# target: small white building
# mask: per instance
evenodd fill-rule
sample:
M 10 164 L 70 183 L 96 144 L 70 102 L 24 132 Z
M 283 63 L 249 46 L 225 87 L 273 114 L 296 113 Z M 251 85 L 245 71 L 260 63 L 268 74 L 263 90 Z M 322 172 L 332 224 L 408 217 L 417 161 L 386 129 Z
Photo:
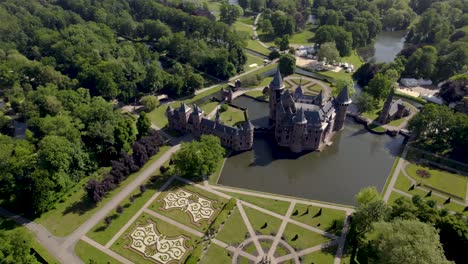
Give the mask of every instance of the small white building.
M 402 78 L 400 81 L 401 85 L 407 87 L 414 87 L 418 86 L 418 81 L 416 79 L 412 78 Z

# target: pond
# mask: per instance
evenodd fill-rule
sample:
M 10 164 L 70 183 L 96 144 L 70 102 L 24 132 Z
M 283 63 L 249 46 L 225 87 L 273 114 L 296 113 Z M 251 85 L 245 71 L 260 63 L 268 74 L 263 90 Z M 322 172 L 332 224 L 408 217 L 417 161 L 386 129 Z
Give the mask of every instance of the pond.
M 383 187 L 387 177 L 390 172 L 396 156 L 402 146 L 403 138 L 399 137 L 392 138 L 386 135 L 382 136 L 371 134 L 360 125 L 348 120 L 344 130 L 337 133 L 333 139 L 333 145 L 326 148 L 321 152 L 313 152 L 300 155 L 295 155 L 284 149 L 278 147 L 272 138 L 265 136 L 256 136 L 252 151 L 234 154 L 227 159 L 219 179 L 218 184 L 247 189 L 341 204 L 354 205 L 354 198 L 360 189 L 369 186 L 376 186 L 380 192 Z M 256 120 L 261 120 L 257 116 Z
M 406 32 L 404 31 L 383 31 L 378 34 L 375 41 L 374 45 L 370 47 L 364 48 L 359 50 L 359 54 L 367 61 L 374 59 L 377 63 L 388 62 L 392 62 L 400 51 L 403 49 L 405 40 Z

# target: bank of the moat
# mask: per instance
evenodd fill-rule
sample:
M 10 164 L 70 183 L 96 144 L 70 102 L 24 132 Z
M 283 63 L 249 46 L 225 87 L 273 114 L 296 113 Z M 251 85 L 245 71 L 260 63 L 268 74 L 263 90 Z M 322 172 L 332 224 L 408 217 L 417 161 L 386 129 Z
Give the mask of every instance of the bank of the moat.
M 401 136 L 394 137 L 375 135 L 368 132 L 363 126 L 348 120 L 343 131 L 338 132 L 333 139 L 333 145 L 325 148 L 322 152 L 303 153 L 298 155 L 277 147 L 273 139 L 257 135 L 254 141 L 253 150 L 241 153 L 235 153 L 227 159 L 219 178 L 218 183 L 223 185 L 304 198 L 328 202 L 353 205 L 355 194 L 364 187 L 373 186 L 382 189 L 390 172 L 396 156 L 400 150 L 403 140 Z M 248 108 L 253 121 L 257 127 L 266 124 L 267 105 L 241 96 L 235 103 Z

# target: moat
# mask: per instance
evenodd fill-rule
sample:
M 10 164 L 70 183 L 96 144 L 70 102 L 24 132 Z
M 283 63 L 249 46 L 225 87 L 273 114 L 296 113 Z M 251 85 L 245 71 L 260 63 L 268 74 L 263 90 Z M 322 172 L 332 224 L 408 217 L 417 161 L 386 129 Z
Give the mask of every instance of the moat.
M 325 148 L 323 152 L 314 152 L 298 155 L 277 147 L 274 141 L 266 136 L 255 136 L 253 150 L 233 155 L 227 159 L 219 179 L 218 183 L 222 185 L 323 201 L 328 202 L 353 205 L 355 195 L 362 187 L 375 186 L 380 190 L 382 189 L 403 141 L 402 137 L 392 138 L 386 135 L 382 136 L 371 134 L 362 126 L 348 119 L 344 129 L 336 134 L 333 138 L 333 145 Z M 235 104 L 244 107 L 248 107 L 252 121 L 256 127 L 265 126 L 268 122 L 268 105 L 245 97 L 240 97 L 234 101 Z

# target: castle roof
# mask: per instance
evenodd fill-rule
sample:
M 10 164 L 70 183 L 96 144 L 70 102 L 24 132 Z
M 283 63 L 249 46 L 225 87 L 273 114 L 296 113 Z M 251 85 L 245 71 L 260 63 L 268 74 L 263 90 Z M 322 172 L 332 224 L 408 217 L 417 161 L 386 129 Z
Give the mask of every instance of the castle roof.
M 389 115 L 392 116 L 396 113 L 397 113 L 399 107 L 403 106 L 404 107 L 405 107 L 402 100 L 401 99 L 397 99 L 399 100 L 394 101 L 391 105 L 389 112 Z
M 294 96 L 295 98 L 299 98 L 303 96 L 303 90 L 301 85 L 300 83 L 296 89 L 295 88 Z
M 339 94 L 336 98 L 336 102 L 340 104 L 350 104 L 352 102 L 349 96 L 348 86 L 345 86 L 341 91 Z
M 274 76 L 274 77 L 269 86 L 269 88 L 276 90 L 279 90 L 284 88 L 283 80 L 279 68 L 278 68 Z
M 317 103 L 322 104 L 323 100 L 323 92 L 321 89 L 319 93 L 316 97 L 315 100 Z
M 198 116 L 203 114 L 203 111 L 199 108 L 201 107 L 199 107 L 195 104 L 193 104 L 193 113 L 192 111 L 191 115 L 198 115 Z
M 167 113 L 173 112 L 174 110 L 171 105 L 169 105 L 166 110 Z
M 191 108 L 186 104 L 184 103 L 182 103 L 179 109 L 180 112 L 184 112 L 185 113 L 189 111 L 190 111 Z

